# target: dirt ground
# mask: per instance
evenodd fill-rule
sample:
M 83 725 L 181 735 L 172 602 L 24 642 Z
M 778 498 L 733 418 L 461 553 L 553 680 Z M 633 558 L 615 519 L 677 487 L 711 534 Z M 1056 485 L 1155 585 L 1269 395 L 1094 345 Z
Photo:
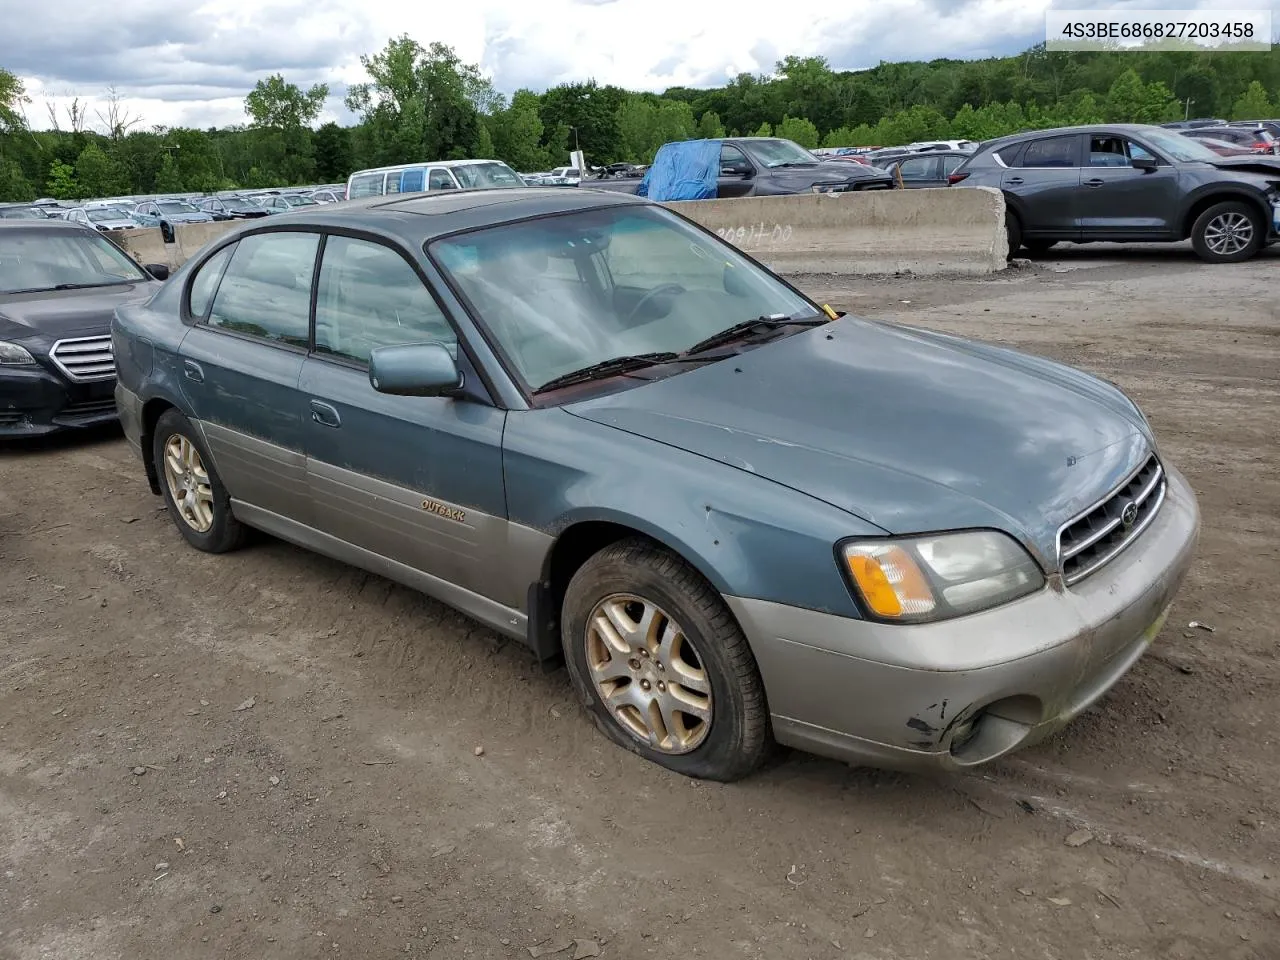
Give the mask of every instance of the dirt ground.
M 1105 700 L 1053 741 L 970 776 L 934 779 L 875 772 L 792 754 L 746 782 L 728 786 L 686 781 L 607 744 L 572 704 L 564 672 L 543 673 L 522 649 L 409 590 L 269 539 L 223 558 L 199 554 L 182 542 L 117 433 L 0 450 L 0 956 L 8 960 L 381 957 L 830 958 L 1148 958 L 1280 958 L 1280 753 L 1275 726 L 1280 680 L 1274 625 L 1280 599 L 1280 326 L 1276 254 L 1241 266 L 1204 267 L 1185 250 L 1070 249 L 993 280 L 803 280 L 810 291 L 846 310 L 1003 342 L 1080 365 L 1120 383 L 1146 407 L 1168 457 L 1186 472 L 1200 497 L 1205 523 L 1198 561 L 1155 648 Z M 1082 827 L 1093 839 L 1076 847 L 1064 840 Z

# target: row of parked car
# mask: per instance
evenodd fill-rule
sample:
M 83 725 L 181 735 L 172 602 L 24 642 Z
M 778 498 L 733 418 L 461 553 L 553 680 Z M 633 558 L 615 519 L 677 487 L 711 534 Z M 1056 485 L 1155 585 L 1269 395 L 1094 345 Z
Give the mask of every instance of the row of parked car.
M 345 185 L 324 185 L 301 188 L 222 193 L 214 195 L 189 195 L 146 198 L 112 198 L 86 201 L 74 204 L 47 198 L 28 203 L 0 204 L 0 219 L 60 219 L 78 223 L 106 232 L 143 227 L 157 227 L 163 222 L 175 224 L 251 219 L 290 211 L 299 207 L 345 200 Z

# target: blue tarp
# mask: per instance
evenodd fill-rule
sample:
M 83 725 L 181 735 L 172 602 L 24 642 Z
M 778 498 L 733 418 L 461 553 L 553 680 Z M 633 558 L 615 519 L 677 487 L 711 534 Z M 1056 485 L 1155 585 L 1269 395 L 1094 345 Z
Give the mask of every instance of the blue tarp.
M 645 174 L 637 191 L 638 195 L 657 201 L 675 201 L 716 198 L 721 149 L 721 141 L 717 139 L 674 142 L 669 142 L 660 147 L 651 166 Z

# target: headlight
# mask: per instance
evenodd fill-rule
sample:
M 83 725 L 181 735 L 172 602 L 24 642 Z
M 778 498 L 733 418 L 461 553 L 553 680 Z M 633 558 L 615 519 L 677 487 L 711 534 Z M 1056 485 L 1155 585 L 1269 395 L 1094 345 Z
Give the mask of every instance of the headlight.
M 34 365 L 35 361 L 31 354 L 23 347 L 17 344 L 4 341 L 0 341 L 0 365 Z
M 850 582 L 869 614 L 876 619 L 893 622 L 918 622 L 944 620 L 1003 604 L 1041 589 L 1045 582 L 1042 571 L 1026 550 L 1007 535 L 994 531 L 972 531 L 908 538 L 848 541 L 840 545 L 838 552 Z

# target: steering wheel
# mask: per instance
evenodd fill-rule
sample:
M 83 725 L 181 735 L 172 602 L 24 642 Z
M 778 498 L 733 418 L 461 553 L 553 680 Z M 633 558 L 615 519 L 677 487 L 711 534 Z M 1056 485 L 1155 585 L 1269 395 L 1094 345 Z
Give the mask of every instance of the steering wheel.
M 683 286 L 677 283 L 664 283 L 646 292 L 629 312 L 623 322 L 624 327 L 630 327 L 634 319 L 649 302 L 662 294 L 679 295 L 688 291 Z

